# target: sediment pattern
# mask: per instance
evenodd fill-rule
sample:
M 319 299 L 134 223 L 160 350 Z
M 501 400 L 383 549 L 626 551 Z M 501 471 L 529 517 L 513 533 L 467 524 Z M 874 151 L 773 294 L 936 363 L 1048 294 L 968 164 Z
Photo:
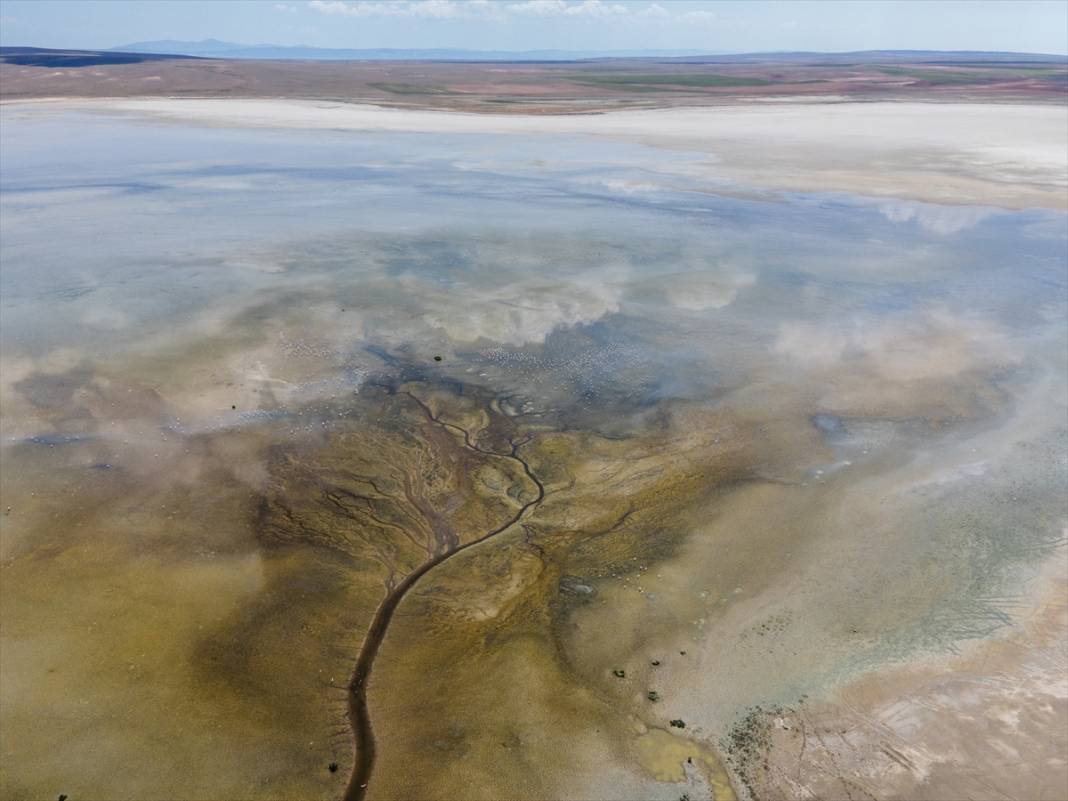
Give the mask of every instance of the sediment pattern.
M 522 135 L 490 128 L 434 133 L 241 129 L 51 109 L 6 116 L 3 262 L 0 592 L 0 798 L 145 799 L 705 799 L 1059 797 L 1065 774 L 1065 532 L 1068 459 L 1064 218 L 1008 191 L 1004 208 L 829 195 L 774 194 L 753 186 L 708 184 L 732 174 L 682 142 L 645 142 L 548 126 Z M 1028 197 L 1052 197 L 1062 172 L 1040 169 L 1059 118 L 1047 113 L 1029 158 L 969 151 L 875 149 L 928 171 L 966 163 L 956 194 L 1034 177 Z M 744 139 L 764 169 L 771 139 Z M 1001 109 L 1012 134 L 1030 118 Z M 846 187 L 870 179 L 845 163 Z M 301 122 L 327 125 L 329 108 Z

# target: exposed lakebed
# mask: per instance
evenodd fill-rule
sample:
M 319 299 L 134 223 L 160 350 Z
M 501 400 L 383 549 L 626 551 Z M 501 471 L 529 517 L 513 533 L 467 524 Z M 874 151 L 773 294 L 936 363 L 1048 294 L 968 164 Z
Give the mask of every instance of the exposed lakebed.
M 1064 213 L 754 189 L 690 176 L 708 156 L 574 134 L 419 133 L 245 129 L 29 105 L 4 107 L 2 390 L 3 424 L 2 741 L 5 797 L 280 798 L 367 798 L 774 798 L 843 778 L 870 793 L 915 796 L 933 772 L 958 789 L 989 768 L 961 757 L 962 716 L 904 728 L 924 752 L 884 767 L 879 747 L 859 755 L 821 741 L 818 763 L 795 775 L 791 720 L 837 731 L 843 694 L 913 698 L 910 668 L 947 681 L 977 668 L 957 665 L 1025 623 L 1064 557 L 1066 234 Z M 997 734 L 1018 751 L 1054 739 L 1030 774 L 1055 785 L 1063 735 L 1062 651 L 1034 634 L 1000 658 L 994 695 L 1028 723 Z M 1022 694 L 1038 658 L 1051 677 Z M 374 765 L 355 762 L 374 737 Z

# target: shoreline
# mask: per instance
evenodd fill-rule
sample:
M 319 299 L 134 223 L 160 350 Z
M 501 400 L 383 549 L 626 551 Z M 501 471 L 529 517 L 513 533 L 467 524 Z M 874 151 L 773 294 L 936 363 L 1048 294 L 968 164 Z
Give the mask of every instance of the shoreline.
M 692 176 L 712 187 L 810 192 L 844 192 L 878 198 L 892 197 L 946 205 L 986 205 L 1011 209 L 1042 208 L 1068 212 L 1068 161 L 1062 144 L 1068 140 L 1068 109 L 1047 104 L 886 102 L 849 100 L 768 102 L 561 114 L 488 114 L 466 111 L 401 108 L 347 102 L 282 99 L 79 99 L 3 100 L 5 113 L 35 109 L 133 115 L 156 121 L 241 128 L 375 132 L 544 136 L 569 135 L 613 138 L 649 147 L 707 155 L 710 161 L 693 166 Z

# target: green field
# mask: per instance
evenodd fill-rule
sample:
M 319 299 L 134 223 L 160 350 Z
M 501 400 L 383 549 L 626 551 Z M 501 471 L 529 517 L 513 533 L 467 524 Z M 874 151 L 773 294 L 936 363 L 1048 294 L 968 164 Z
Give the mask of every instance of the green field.
M 983 83 L 1018 76 L 1006 75 L 995 72 L 957 71 L 953 72 L 944 70 L 900 67 L 876 67 L 876 71 L 889 75 L 908 77 L 934 84 L 972 84 Z
M 370 87 L 395 94 L 414 95 L 452 95 L 458 93 L 442 86 L 406 83 L 375 82 L 366 84 Z
M 655 91 L 659 89 L 670 90 L 676 87 L 714 88 L 723 87 L 750 87 L 770 85 L 776 82 L 767 79 L 755 77 L 700 73 L 670 74 L 666 73 L 638 74 L 619 73 L 615 74 L 584 74 L 568 76 L 569 80 L 587 85 L 625 88 L 638 90 Z

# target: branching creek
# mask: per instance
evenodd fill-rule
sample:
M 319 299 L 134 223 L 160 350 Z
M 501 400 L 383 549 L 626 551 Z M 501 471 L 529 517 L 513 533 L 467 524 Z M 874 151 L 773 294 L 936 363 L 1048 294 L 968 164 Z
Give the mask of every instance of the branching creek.
M 474 539 L 462 544 L 454 537 L 439 537 L 435 554 L 390 588 L 375 611 L 370 625 L 361 644 L 349 684 L 349 718 L 354 737 L 355 753 L 352 773 L 344 795 L 345 801 L 363 801 L 370 783 L 375 763 L 375 736 L 367 701 L 367 690 L 376 658 L 396 610 L 408 592 L 429 572 L 460 552 L 482 543 L 511 528 L 542 501 L 545 495 L 545 488 L 518 450 L 530 440 L 529 436 L 518 440 L 510 439 L 510 453 L 499 453 L 482 448 L 472 441 L 469 430 L 443 420 L 425 403 L 408 390 L 406 395 L 419 405 L 428 421 L 448 431 L 461 434 L 466 448 L 484 455 L 515 461 L 536 488 L 535 497 L 521 505 L 513 516 L 500 525 Z

